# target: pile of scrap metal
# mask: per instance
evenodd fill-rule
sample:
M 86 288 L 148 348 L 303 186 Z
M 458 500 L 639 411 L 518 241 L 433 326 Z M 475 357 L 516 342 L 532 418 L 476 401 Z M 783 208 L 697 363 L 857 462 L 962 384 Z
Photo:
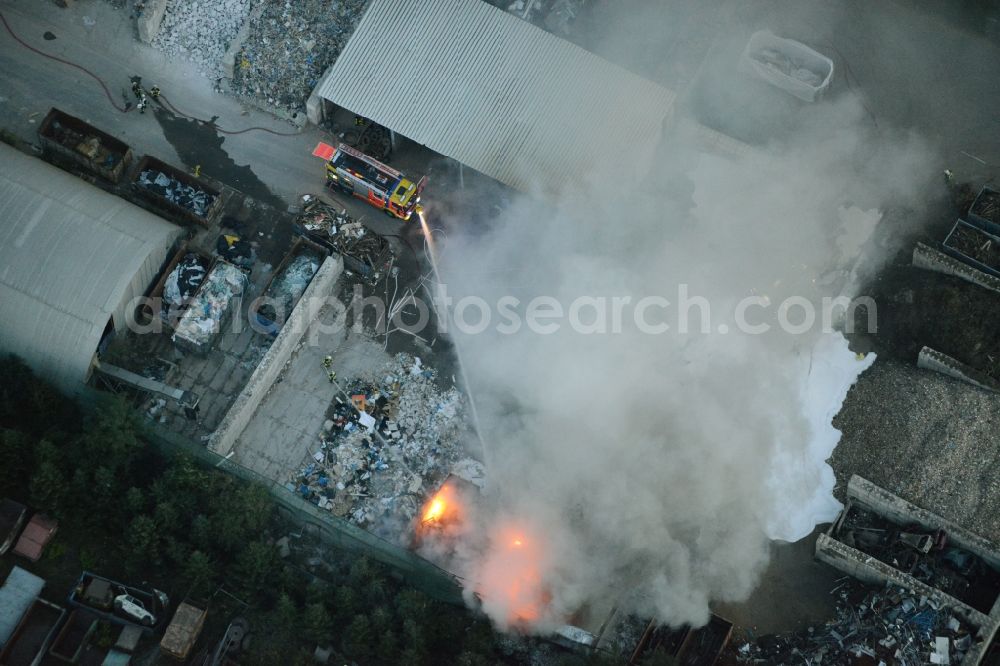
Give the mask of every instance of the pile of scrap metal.
M 959 664 L 968 650 L 975 644 L 977 628 L 970 626 L 937 601 L 899 587 L 871 588 L 851 579 L 836 590 L 839 594 L 835 618 L 824 625 L 811 627 L 791 635 L 766 635 L 741 645 L 737 651 L 739 662 L 774 665 L 871 663 L 896 664 Z
M 151 169 L 142 170 L 136 182 L 139 186 L 164 198 L 169 201 L 190 211 L 199 217 L 206 217 L 212 204 L 215 200 L 215 196 L 197 187 L 184 183 L 164 172 Z
M 392 251 L 386 239 L 365 226 L 360 220 L 354 220 L 345 209 L 338 210 L 315 195 L 302 196 L 302 211 L 295 224 L 296 231 L 333 253 L 339 254 L 344 260 L 345 269 L 356 274 L 374 286 L 389 271 L 394 259 Z
M 934 588 L 946 593 L 981 612 L 988 613 L 1000 592 L 1000 575 L 979 557 L 963 549 L 949 545 L 947 534 L 942 530 L 927 531 L 918 526 L 902 528 L 876 515 L 856 507 L 851 508 L 836 535 L 841 542 L 868 554 Z
M 362 526 L 393 531 L 394 536 L 414 517 L 426 498 L 454 468 L 470 464 L 462 444 L 467 431 L 462 397 L 455 387 L 443 391 L 435 385 L 435 373 L 407 354 L 398 354 L 378 378 L 360 378 L 348 383 L 349 402 L 338 397 L 324 426 L 320 445 L 307 464 L 294 474 L 287 487 L 317 505 Z

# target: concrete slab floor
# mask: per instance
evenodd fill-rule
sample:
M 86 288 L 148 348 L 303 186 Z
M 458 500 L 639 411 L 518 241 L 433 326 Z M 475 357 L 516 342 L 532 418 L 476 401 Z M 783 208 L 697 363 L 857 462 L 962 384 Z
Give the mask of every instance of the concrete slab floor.
M 343 397 L 341 383 L 357 375 L 379 367 L 390 359 L 380 346 L 362 333 L 344 332 L 331 326 L 329 330 L 312 336 L 307 334 L 237 442 L 233 461 L 278 482 L 285 482 L 292 471 L 300 468 L 316 449 L 328 407 L 338 393 Z M 326 355 L 332 355 L 338 383 L 330 383 L 323 361 Z M 328 308 L 320 312 L 319 321 L 329 324 L 334 321 L 333 311 Z

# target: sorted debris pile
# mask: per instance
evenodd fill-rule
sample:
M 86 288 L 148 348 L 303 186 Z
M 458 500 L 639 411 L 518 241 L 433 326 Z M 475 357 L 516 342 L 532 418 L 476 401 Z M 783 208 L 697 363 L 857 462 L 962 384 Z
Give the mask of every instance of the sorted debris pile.
M 209 193 L 199 188 L 183 183 L 160 171 L 148 169 L 141 172 L 136 182 L 140 186 L 190 211 L 199 217 L 204 218 L 215 199 L 215 195 Z
M 230 44 L 241 28 L 251 8 L 251 0 L 187 0 L 183 2 L 168 2 L 160 30 L 153 42 L 153 46 L 168 55 L 183 57 L 193 62 L 203 76 L 214 80 L 222 76 L 222 60 Z
M 293 2 L 272 2 L 250 17 L 248 34 L 241 50 L 236 56 L 232 85 L 235 92 L 292 112 L 303 110 L 305 101 L 329 65 L 335 61 L 360 19 L 366 0 L 297 0 Z
M 345 209 L 339 210 L 312 195 L 303 195 L 303 211 L 296 222 L 308 238 L 344 258 L 346 268 L 375 284 L 388 269 L 393 259 L 391 248 L 385 238 L 369 230 L 364 224 L 351 218 Z
M 738 659 L 744 663 L 778 665 L 807 664 L 813 665 L 854 663 L 857 659 L 866 658 L 865 663 L 893 665 L 942 664 L 959 664 L 968 650 L 973 646 L 978 629 L 962 621 L 936 600 L 914 594 L 908 590 L 892 586 L 875 589 L 850 581 L 838 590 L 836 618 L 822 626 L 810 628 L 791 635 L 768 635 L 742 645 L 737 651 Z
M 948 535 L 942 530 L 929 532 L 917 526 L 903 529 L 869 512 L 852 507 L 837 534 L 837 538 L 847 545 L 862 551 L 934 588 L 946 593 L 981 612 L 988 613 L 1000 594 L 1000 575 L 977 556 L 965 550 L 948 544 Z
M 195 293 L 204 279 L 206 272 L 205 259 L 194 253 L 189 253 L 184 256 L 167 277 L 164 284 L 163 297 L 163 311 L 165 312 L 181 306 L 189 297 Z
M 246 276 L 239 268 L 223 261 L 218 261 L 206 277 L 200 289 L 191 300 L 188 308 L 176 327 L 173 339 L 185 341 L 199 348 L 206 348 L 220 330 L 235 299 L 242 295 L 246 282 Z
M 326 423 L 322 440 L 308 463 L 292 476 L 288 487 L 319 506 L 362 526 L 398 536 L 403 534 L 429 493 L 435 490 L 453 468 L 479 464 L 470 461 L 463 449 L 463 437 L 466 432 L 463 398 L 455 387 L 441 391 L 436 385 L 434 371 L 423 366 L 418 358 L 399 353 L 378 377 L 357 379 L 347 384 L 349 399 L 338 398 Z

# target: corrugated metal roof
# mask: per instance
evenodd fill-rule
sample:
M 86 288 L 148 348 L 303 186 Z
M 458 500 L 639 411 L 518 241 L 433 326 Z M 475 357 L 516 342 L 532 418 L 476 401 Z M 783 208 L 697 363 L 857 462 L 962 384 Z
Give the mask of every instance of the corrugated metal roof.
M 569 182 L 591 173 L 595 164 L 606 164 L 613 154 L 627 154 L 641 170 L 649 161 L 674 100 L 675 94 L 480 0 L 425 0 L 403 3 L 393 0 L 373 0 L 317 94 L 519 190 L 561 191 Z
M 46 581 L 16 565 L 10 572 L 4 584 L 0 589 L 0 647 L 4 646 L 16 628 L 22 617 L 34 600 L 41 592 Z
M 90 362 L 110 315 L 118 309 L 126 290 L 140 268 L 155 255 L 161 256 L 182 231 L 176 226 L 59 169 L 4 145 L 0 145 L 0 236 L 0 349 L 23 357 L 35 369 L 64 389 L 75 392 L 88 372 Z

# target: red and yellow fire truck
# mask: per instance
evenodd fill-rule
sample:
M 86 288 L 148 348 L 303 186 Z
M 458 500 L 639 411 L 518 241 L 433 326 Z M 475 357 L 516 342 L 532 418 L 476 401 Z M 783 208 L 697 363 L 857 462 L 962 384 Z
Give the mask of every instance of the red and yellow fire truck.
M 343 192 L 365 200 L 372 205 L 399 219 L 408 220 L 415 213 L 421 212 L 420 195 L 427 180 L 426 175 L 415 184 L 398 171 L 346 145 L 340 143 L 327 163 L 326 169 L 327 185 L 338 188 Z

